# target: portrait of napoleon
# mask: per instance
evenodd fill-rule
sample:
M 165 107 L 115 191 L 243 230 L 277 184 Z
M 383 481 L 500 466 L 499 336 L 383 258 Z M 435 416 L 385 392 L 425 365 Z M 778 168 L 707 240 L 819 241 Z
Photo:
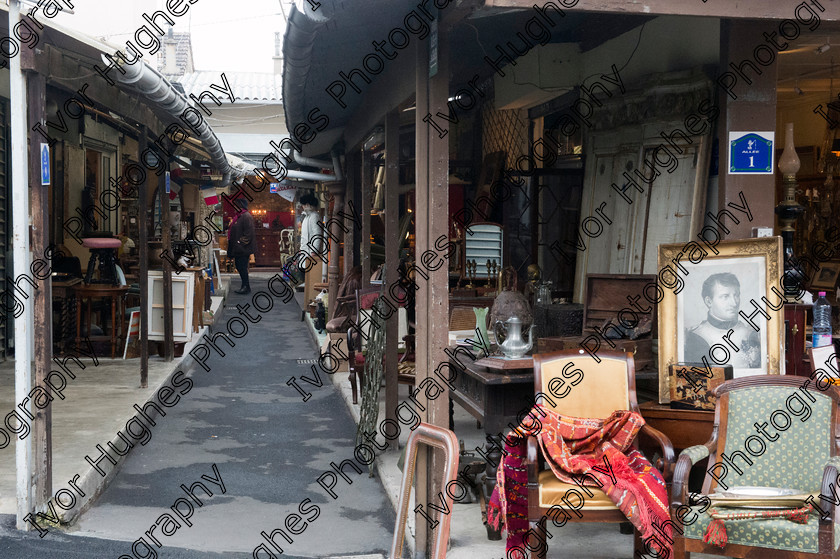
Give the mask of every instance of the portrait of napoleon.
M 729 350 L 730 356 L 729 364 L 738 369 L 753 369 L 761 366 L 762 359 L 761 335 L 739 318 L 741 307 L 741 287 L 738 277 L 732 272 L 711 273 L 703 282 L 700 295 L 706 311 L 704 320 L 685 330 L 683 353 L 685 362 L 701 363 L 704 356 L 710 364 L 714 361 L 709 353 L 711 348 L 717 344 L 721 344 Z M 731 334 L 726 336 L 731 329 Z

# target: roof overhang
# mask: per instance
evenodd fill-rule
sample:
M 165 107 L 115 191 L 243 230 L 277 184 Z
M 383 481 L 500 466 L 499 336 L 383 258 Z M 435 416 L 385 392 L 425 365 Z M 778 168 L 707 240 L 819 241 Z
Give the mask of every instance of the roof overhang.
M 57 77 L 51 73 L 53 60 L 50 53 L 56 51 L 71 54 L 73 58 L 93 75 L 93 80 L 99 80 L 108 87 L 106 82 L 92 69 L 95 63 L 105 69 L 109 63 L 103 56 L 114 57 L 118 50 L 116 47 L 55 23 L 49 19 L 38 20 L 44 27 L 39 33 L 39 42 L 34 53 L 28 46 L 21 46 L 20 56 L 33 60 L 33 69 L 46 74 L 50 80 L 58 80 L 64 88 L 83 78 L 61 74 Z M 175 109 L 182 111 L 189 106 L 185 96 L 173 88 L 172 84 L 139 58 L 136 64 L 123 66 L 127 73 L 123 74 L 113 69 L 109 74 L 121 90 L 139 96 L 161 122 L 177 122 L 184 125 Z M 186 129 L 191 135 L 180 148 L 200 158 L 206 158 L 222 171 L 226 185 L 232 175 L 237 176 L 236 170 L 231 167 L 219 142 L 209 125 L 197 126 L 195 131 Z M 8 6 L 0 4 L 0 25 L 8 28 Z M 132 111 L 113 103 L 102 103 L 117 115 Z M 137 118 L 135 112 L 133 120 L 143 122 L 143 118 Z

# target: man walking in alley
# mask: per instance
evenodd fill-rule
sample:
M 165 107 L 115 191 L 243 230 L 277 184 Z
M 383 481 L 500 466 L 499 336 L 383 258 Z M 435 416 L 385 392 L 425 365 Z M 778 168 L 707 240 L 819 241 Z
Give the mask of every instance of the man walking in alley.
M 255 238 L 255 226 L 253 217 L 247 210 L 248 203 L 247 199 L 237 198 L 234 203 L 239 207 L 239 211 L 233 219 L 229 229 L 229 249 L 233 255 L 236 268 L 240 275 L 242 283 L 240 289 L 234 292 L 240 294 L 246 294 L 251 292 L 249 281 L 248 270 L 250 255 L 254 254 Z

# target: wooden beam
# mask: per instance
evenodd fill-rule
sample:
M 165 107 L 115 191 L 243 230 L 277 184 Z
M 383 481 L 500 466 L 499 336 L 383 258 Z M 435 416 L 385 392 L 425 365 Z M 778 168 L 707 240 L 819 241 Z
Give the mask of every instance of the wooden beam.
M 173 320 L 172 312 L 173 308 L 172 291 L 172 265 L 168 258 L 163 258 L 163 276 L 164 330 L 164 359 L 168 362 L 174 359 Z M 165 190 L 165 173 L 160 175 L 158 191 L 161 214 L 161 233 L 163 254 L 172 256 L 170 224 L 169 198 Z M 167 171 L 169 166 L 167 162 Z
M 344 209 L 346 216 L 344 222 L 345 231 L 343 247 L 344 263 L 344 277 L 358 264 L 358 243 L 360 236 L 360 230 L 353 218 L 353 214 L 359 211 L 360 160 L 358 150 L 351 150 L 346 153 L 346 168 L 345 172 L 346 182 L 346 200 Z
M 138 279 L 140 292 L 140 360 L 141 364 L 140 383 L 140 388 L 148 388 L 148 361 L 149 357 L 148 344 L 149 317 L 148 270 L 148 215 L 148 183 L 152 174 L 148 172 L 146 180 L 138 184 L 138 202 L 139 258 L 139 275 Z M 148 130 L 146 126 L 141 126 L 138 147 L 138 161 L 141 161 L 141 154 L 148 148 Z
M 397 306 L 388 287 L 398 280 L 399 253 L 399 211 L 399 113 L 397 109 L 387 112 L 385 119 L 385 171 L 384 186 L 385 216 L 385 295 Z M 398 405 L 398 374 L 397 370 L 398 348 L 398 312 L 393 314 L 386 320 L 385 373 L 385 410 L 386 420 L 396 421 L 396 409 Z
M 550 11 L 545 14 L 552 18 L 556 13 L 550 4 L 564 11 L 625 14 L 695 16 L 759 20 L 764 19 L 782 20 L 796 18 L 798 5 L 792 2 L 769 2 L 765 0 L 711 0 L 707 1 L 689 0 L 579 0 L 554 0 L 539 3 L 544 9 L 547 5 Z M 818 14 L 821 21 L 840 21 L 840 11 L 834 5 L 833 0 L 811 0 L 805 3 L 808 8 Z M 511 8 L 534 9 L 535 3 L 531 0 L 485 0 L 484 5 L 488 8 Z M 803 8 L 799 15 L 803 18 L 809 17 Z M 563 8 L 572 5 L 571 9 Z
M 32 132 L 29 136 L 29 183 L 31 231 L 31 248 L 37 259 L 43 258 L 49 243 L 49 187 L 40 185 L 41 168 L 40 153 L 42 138 Z M 51 402 L 45 409 L 32 408 L 35 419 L 31 420 L 31 435 L 33 442 L 33 461 L 34 509 L 43 511 L 52 494 Z M 31 278 L 40 285 L 33 293 L 34 331 L 34 385 L 47 386 L 45 381 L 51 369 L 52 359 L 52 311 L 51 278 L 48 274 L 43 280 L 37 277 Z M 27 72 L 28 126 L 30 130 L 37 124 L 45 125 L 46 85 L 44 75 L 33 72 Z
M 363 91 L 364 101 L 350 118 L 345 128 L 345 145 L 350 146 L 355 145 L 364 139 L 371 129 L 381 123 L 388 111 L 403 103 L 412 97 L 414 86 L 413 66 L 409 64 L 392 64 L 373 82 L 369 88 Z
M 9 60 L 11 137 L 9 143 L 11 154 L 11 172 L 12 212 L 15 217 L 12 221 L 13 277 L 26 277 L 30 272 L 30 262 L 29 197 L 31 160 L 28 156 L 27 149 L 32 137 L 27 135 L 27 89 L 21 68 L 23 55 Z M 30 410 L 34 407 L 31 400 L 27 401 L 33 388 L 33 305 L 24 305 L 23 312 L 16 317 L 14 325 L 15 355 L 15 402 L 21 402 L 25 410 Z M 16 526 L 18 530 L 31 530 L 31 525 L 24 519 L 35 512 L 33 450 L 33 437 L 15 441 L 16 515 Z M 16 0 L 9 3 L 9 27 L 7 36 L 14 36 L 13 27 L 20 19 L 20 3 Z M 32 286 L 24 280 L 19 286 L 28 302 L 34 294 Z
M 118 86 L 112 86 L 97 76 L 95 80 L 89 77 L 91 70 L 87 67 L 83 66 L 75 59 L 67 55 L 61 50 L 52 45 L 46 45 L 46 56 L 35 56 L 32 64 L 37 71 L 44 73 L 48 76 L 61 76 L 61 80 L 48 80 L 49 86 L 64 90 L 72 94 L 81 102 L 86 104 L 85 96 L 95 101 L 97 105 L 104 109 L 109 109 L 118 114 L 125 119 L 143 125 L 160 121 L 142 98 L 138 104 L 138 95 L 126 93 Z M 83 95 L 77 92 L 84 87 Z M 26 48 L 23 52 L 34 50 Z
M 344 206 L 344 197 L 347 184 L 343 181 L 326 183 L 332 204 L 327 205 L 327 210 L 332 213 L 328 213 L 329 239 L 328 284 L 328 316 L 332 319 L 337 302 L 337 295 L 340 279 L 340 268 L 339 264 L 341 244 L 335 239 L 342 238 L 342 230 L 338 214 Z
M 422 119 L 427 113 L 447 112 L 449 69 L 448 33 L 437 33 L 438 46 L 438 69 L 435 76 L 429 77 L 429 44 L 433 38 L 418 45 L 416 62 L 416 110 L 415 114 L 416 162 L 416 266 L 430 277 L 426 281 L 418 270 L 416 279 L 419 289 L 416 293 L 416 367 L 418 384 L 426 378 L 434 378 L 434 370 L 449 360 L 445 350 L 448 344 L 448 265 L 444 264 L 436 271 L 427 271 L 420 256 L 429 251 L 433 254 L 441 253 L 435 248 L 435 239 L 449 236 L 448 165 L 449 147 L 448 136 L 442 140 Z M 416 503 L 429 510 L 429 504 L 435 504 L 439 492 L 445 490 L 440 485 L 443 469 L 440 452 L 436 453 L 429 449 L 418 454 Z M 449 385 L 439 382 L 445 390 L 438 398 L 421 400 L 426 411 L 421 412 L 424 422 L 448 428 Z M 416 514 L 416 555 L 423 556 L 433 549 L 435 533 L 422 515 Z M 448 263 L 447 255 L 438 255 Z M 444 121 L 442 128 L 449 129 Z
M 729 157 L 728 148 L 730 131 L 776 131 L 776 86 L 778 63 L 774 63 L 762 68 L 762 75 L 750 75 L 752 84 L 736 84 L 730 89 L 736 100 L 719 88 L 718 105 L 722 111 L 718 121 L 718 136 L 720 148 L 718 195 L 718 209 L 726 209 L 729 203 L 741 205 L 740 192 L 745 197 L 752 213 L 750 220 L 741 219 L 739 225 L 724 216 L 725 226 L 730 232 L 721 231 L 726 239 L 737 239 L 750 238 L 752 227 L 773 227 L 775 222 L 775 174 L 763 174 L 749 175 L 728 173 Z M 731 62 L 737 64 L 746 57 L 751 59 L 754 46 L 754 37 L 761 35 L 765 25 L 757 21 L 721 21 L 720 68 L 726 68 Z M 785 139 L 776 137 L 775 142 L 777 146 L 783 145 Z M 715 225 L 707 220 L 707 224 Z
M 373 174 L 372 170 L 371 159 L 362 147 L 361 156 L 361 162 L 362 172 L 361 183 L 362 187 L 361 206 L 360 210 L 362 222 L 362 227 L 360 243 L 360 253 L 362 269 L 362 287 L 368 287 L 371 274 L 370 251 L 371 219 L 370 212 L 372 204 L 371 195 L 372 197 Z

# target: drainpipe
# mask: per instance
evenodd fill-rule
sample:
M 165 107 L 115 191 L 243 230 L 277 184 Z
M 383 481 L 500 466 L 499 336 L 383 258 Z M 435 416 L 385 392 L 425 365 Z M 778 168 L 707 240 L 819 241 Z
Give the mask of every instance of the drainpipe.
M 302 156 L 300 152 L 296 151 L 292 151 L 292 156 L 294 161 L 301 165 L 320 168 L 325 168 L 333 170 L 333 163 L 328 161 L 311 158 Z
M 138 92 L 171 115 L 174 119 L 181 120 L 181 116 L 185 110 L 191 106 L 184 95 L 177 91 L 167 79 L 145 63 L 141 61 L 140 63 L 124 64 L 121 67 L 126 73 L 117 73 L 116 78 L 122 84 Z M 190 125 L 209 154 L 214 165 L 223 172 L 222 186 L 228 186 L 232 175 L 240 176 L 241 172 L 231 167 L 226 157 L 218 138 L 203 118 L 198 124 Z M 103 54 L 102 59 L 105 64 L 112 63 Z
M 327 174 L 294 170 L 287 170 L 287 177 L 297 179 L 310 180 L 316 182 L 330 182 L 336 180 L 336 176 Z
M 341 168 L 339 156 L 338 151 L 334 148 L 331 152 L 332 162 L 332 166 L 335 176 L 335 181 L 344 181 L 343 174 Z

